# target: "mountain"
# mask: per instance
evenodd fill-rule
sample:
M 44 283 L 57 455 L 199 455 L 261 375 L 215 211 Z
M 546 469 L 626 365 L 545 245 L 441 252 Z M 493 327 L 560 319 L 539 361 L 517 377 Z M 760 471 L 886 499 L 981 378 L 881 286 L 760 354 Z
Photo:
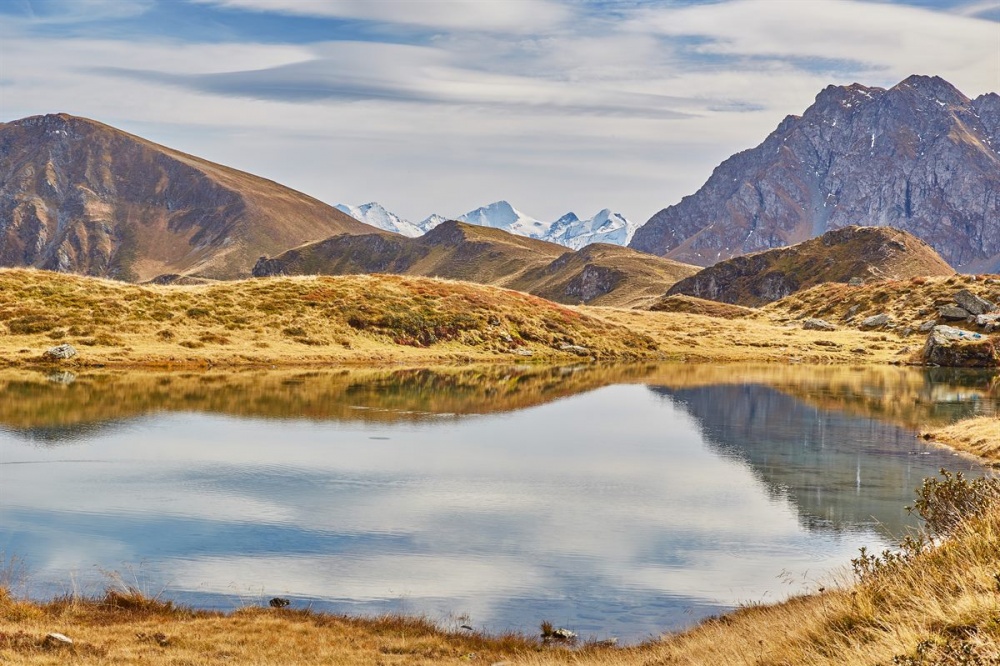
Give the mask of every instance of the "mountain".
M 535 219 L 519 211 L 504 200 L 475 209 L 455 219 L 459 221 L 486 227 L 500 229 L 514 234 L 551 242 L 575 249 L 579 249 L 591 243 L 606 243 L 625 246 L 631 239 L 638 226 L 622 215 L 605 209 L 588 219 L 581 219 L 574 213 L 570 212 L 553 222 L 549 223 Z M 375 201 L 361 206 L 339 204 L 336 208 L 358 220 L 377 228 L 411 237 L 418 237 L 448 219 L 435 213 L 417 224 L 393 214 Z
M 739 305 L 755 307 L 784 298 L 794 292 L 827 282 L 848 282 L 854 278 L 899 280 L 915 277 L 954 275 L 955 271 L 927 244 L 908 233 L 887 227 L 861 227 L 854 226 L 827 232 L 823 236 L 788 247 L 772 249 L 722 261 L 674 284 L 666 296 L 685 295 Z
M 289 250 L 273 258 L 262 257 L 253 270 L 255 276 L 322 274 L 387 273 L 448 278 L 505 287 L 534 294 L 563 303 L 582 303 L 628 307 L 651 303 L 677 280 L 695 273 L 697 268 L 612 245 L 594 244 L 575 252 L 560 245 L 509 233 L 501 229 L 451 220 L 443 223 L 420 237 L 412 239 L 384 232 L 362 235 L 340 235 Z
M 552 225 L 530 217 L 515 209 L 507 201 L 498 201 L 483 207 L 478 208 L 456 218 L 458 221 L 481 226 L 495 228 L 526 237 L 540 239 L 546 236 Z
M 0 266 L 25 266 L 130 280 L 146 280 L 162 274 L 194 274 L 215 279 L 248 276 L 257 256 L 339 233 L 367 233 L 371 228 L 319 201 L 268 180 L 166 148 L 98 122 L 63 114 L 30 117 L 0 125 Z
M 638 226 L 619 213 L 614 213 L 609 209 L 603 209 L 591 218 L 582 220 L 571 212 L 556 220 L 551 226 L 545 239 L 575 249 L 579 249 L 591 243 L 605 243 L 623 246 L 627 245 L 633 236 Z
M 380 204 L 376 202 L 371 202 L 357 207 L 338 203 L 335 208 L 357 220 L 376 228 L 410 237 L 415 237 L 425 233 L 426 229 L 422 228 L 418 225 L 401 218 L 387 210 Z
M 912 76 L 889 89 L 853 85 L 826 87 L 802 116 L 787 116 L 762 144 L 725 160 L 696 193 L 657 213 L 634 234 L 631 248 L 704 266 L 735 256 L 800 242 L 849 225 L 890 226 L 910 232 L 930 244 L 948 263 L 962 271 L 1000 271 L 1000 96 L 992 92 L 971 100 L 940 77 Z

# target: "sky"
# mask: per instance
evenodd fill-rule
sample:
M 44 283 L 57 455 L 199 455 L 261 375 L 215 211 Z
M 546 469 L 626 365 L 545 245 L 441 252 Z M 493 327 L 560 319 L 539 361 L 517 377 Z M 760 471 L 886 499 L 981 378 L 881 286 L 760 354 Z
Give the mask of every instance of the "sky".
M 450 218 L 502 198 L 537 219 L 554 220 L 570 210 L 586 218 L 607 207 L 639 222 L 697 190 L 721 160 L 760 143 L 787 114 L 801 114 L 823 87 L 853 83 L 889 87 L 911 74 L 941 75 L 970 97 L 1000 90 L 1000 0 L 0 0 L 0 123 L 43 113 L 65 112 L 97 120 L 174 148 L 278 181 L 332 204 L 376 201 L 414 222 L 436 212 Z

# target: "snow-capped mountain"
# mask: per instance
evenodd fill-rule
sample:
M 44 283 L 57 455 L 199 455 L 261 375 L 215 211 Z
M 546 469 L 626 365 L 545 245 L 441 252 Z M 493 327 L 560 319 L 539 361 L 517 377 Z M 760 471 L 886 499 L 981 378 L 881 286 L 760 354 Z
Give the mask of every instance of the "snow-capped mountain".
M 541 239 L 546 237 L 552 224 L 541 221 L 526 215 L 514 208 L 507 201 L 499 201 L 476 209 L 456 218 L 459 221 L 477 225 L 498 228 L 519 235 Z
M 375 202 L 357 206 L 339 204 L 336 208 L 361 221 L 378 228 L 411 237 L 420 236 L 448 219 L 454 219 L 471 224 L 501 229 L 507 232 L 560 244 L 573 249 L 578 249 L 595 242 L 625 245 L 630 241 L 638 226 L 620 214 L 604 209 L 589 219 L 581 219 L 574 213 L 568 213 L 553 222 L 546 222 L 529 216 L 519 211 L 506 201 L 499 201 L 476 209 L 456 218 L 448 218 L 434 213 L 417 224 L 402 218 Z
M 639 225 L 632 222 L 619 213 L 614 213 L 609 209 L 603 209 L 591 218 L 582 220 L 573 212 L 568 213 L 552 223 L 549 232 L 544 240 L 558 243 L 574 249 L 579 249 L 589 244 L 599 242 L 626 246 L 631 239 Z
M 427 230 L 390 212 L 377 202 L 372 202 L 359 206 L 340 204 L 334 207 L 360 221 L 383 230 L 397 233 L 409 237 L 417 237 L 423 234 Z

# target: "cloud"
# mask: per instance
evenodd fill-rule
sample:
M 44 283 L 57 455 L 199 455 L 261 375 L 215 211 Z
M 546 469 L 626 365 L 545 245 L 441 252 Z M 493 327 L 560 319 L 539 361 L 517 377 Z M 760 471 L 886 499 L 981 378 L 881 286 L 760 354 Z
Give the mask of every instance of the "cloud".
M 769 0 L 733 0 L 727 2 L 672 8 L 645 9 L 635 15 L 629 25 L 634 31 L 676 38 L 698 38 L 702 41 L 692 50 L 695 55 L 728 57 L 739 70 L 739 58 L 770 58 L 799 60 L 811 58 L 834 59 L 864 63 L 854 71 L 878 72 L 883 82 L 895 82 L 912 73 L 940 75 L 962 88 L 972 91 L 988 90 L 997 83 L 997 60 L 986 56 L 998 50 L 997 27 L 995 23 L 966 16 L 906 6 L 848 0 L 813 0 L 809 2 L 781 3 L 781 11 L 775 11 L 775 3 Z
M 981 17 L 989 14 L 993 14 L 1000 11 L 1000 1 L 996 0 L 982 0 L 961 5 L 955 8 L 953 12 L 962 16 L 973 17 Z
M 569 19 L 572 14 L 566 6 L 547 0 L 510 0 L 486 2 L 479 0 L 327 0 L 191 0 L 196 3 L 213 5 L 227 9 L 331 18 L 354 19 L 441 29 L 455 29 L 512 32 L 516 33 L 534 31 L 559 24 Z
M 92 23 L 112 19 L 129 18 L 142 15 L 154 6 L 156 0 L 31 0 L 20 5 L 23 11 L 17 13 L 5 13 L 5 21 L 23 22 L 30 24 L 57 24 Z

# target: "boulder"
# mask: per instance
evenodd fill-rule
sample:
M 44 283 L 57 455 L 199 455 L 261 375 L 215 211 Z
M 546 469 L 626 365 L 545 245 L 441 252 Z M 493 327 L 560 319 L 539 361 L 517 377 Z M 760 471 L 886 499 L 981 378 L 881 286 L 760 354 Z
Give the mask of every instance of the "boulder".
M 561 351 L 568 352 L 575 354 L 579 356 L 589 356 L 591 353 L 588 348 L 576 345 L 566 344 L 562 344 L 559 348 Z
M 836 330 L 836 326 L 822 319 L 814 318 L 808 318 L 803 321 L 803 329 L 806 330 L 831 331 Z
M 936 320 L 928 320 L 920 324 L 917 328 L 918 331 L 924 333 L 928 333 L 937 325 Z
M 887 325 L 892 322 L 892 318 L 887 314 L 884 313 L 868 317 L 861 321 L 860 326 L 861 328 L 868 329 L 879 328 Z
M 74 641 L 62 633 L 48 633 L 43 642 L 43 647 L 50 649 L 57 649 L 67 647 L 72 647 Z
M 64 360 L 72 358 L 77 355 L 77 351 L 71 344 L 62 344 L 49 349 L 43 355 L 49 358 L 59 360 Z
M 997 309 L 996 305 L 977 296 L 964 288 L 954 295 L 955 302 L 964 309 L 973 315 L 981 315 Z
M 938 309 L 939 316 L 945 320 L 956 321 L 965 320 L 971 316 L 971 313 L 967 310 L 957 305 L 944 305 Z
M 1000 323 L 1000 313 L 994 313 L 992 314 L 981 314 L 976 316 L 975 322 L 978 327 L 982 327 L 990 329 L 993 328 L 997 328 Z
M 1000 351 L 992 338 L 978 333 L 973 333 L 949 326 L 935 326 L 928 338 L 923 351 L 924 363 L 948 367 L 997 367 L 1000 356 Z

